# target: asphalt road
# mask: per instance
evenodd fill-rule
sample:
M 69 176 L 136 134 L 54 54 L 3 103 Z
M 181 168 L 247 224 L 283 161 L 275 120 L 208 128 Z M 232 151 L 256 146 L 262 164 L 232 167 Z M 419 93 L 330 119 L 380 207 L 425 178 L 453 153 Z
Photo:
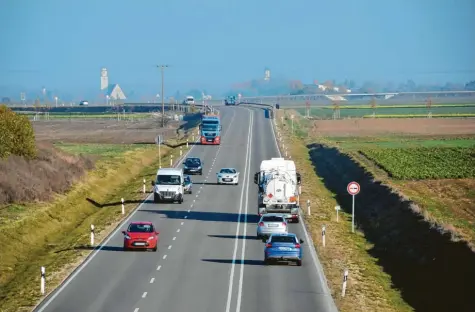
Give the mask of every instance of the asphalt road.
M 263 243 L 255 239 L 257 218 L 256 214 L 257 188 L 253 183 L 253 174 L 258 171 L 261 160 L 279 156 L 270 122 L 261 108 L 223 107 L 221 111 L 224 134 L 221 146 L 194 146 L 189 155 L 202 158 L 204 162 L 203 176 L 193 176 L 194 186 L 193 194 L 187 195 L 183 204 L 155 204 L 149 201 L 142 204 L 130 220 L 149 220 L 154 222 L 160 232 L 159 250 L 155 252 L 122 252 L 122 229 L 112 235 L 99 251 L 39 307 L 35 311 L 102 312 L 136 312 L 155 311 L 178 312 L 191 311 L 202 312 L 259 311 L 317 311 L 322 312 L 337 311 L 324 281 L 323 274 L 312 253 L 308 239 L 301 224 L 292 224 L 290 229 L 305 240 L 303 267 L 289 265 L 263 266 Z M 239 186 L 216 185 L 216 172 L 223 167 L 234 167 L 241 173 Z

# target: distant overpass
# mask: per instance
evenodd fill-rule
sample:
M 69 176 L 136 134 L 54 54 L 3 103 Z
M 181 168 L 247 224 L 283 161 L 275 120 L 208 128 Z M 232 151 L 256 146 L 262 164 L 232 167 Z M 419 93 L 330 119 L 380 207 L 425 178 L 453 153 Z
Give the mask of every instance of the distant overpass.
M 285 95 L 241 97 L 240 101 L 244 103 L 253 103 L 274 104 L 279 103 L 281 107 L 305 107 L 307 102 L 312 106 L 320 105 L 325 106 L 339 101 L 340 105 L 347 105 L 368 104 L 374 99 L 378 105 L 419 104 L 424 104 L 430 99 L 433 104 L 442 103 L 475 103 L 475 91 L 470 91 L 462 90 L 460 91 L 443 91 L 421 92 L 403 92 L 369 93 L 319 94 Z M 56 107 L 55 103 L 48 104 L 50 111 L 86 111 L 98 109 L 112 111 L 118 107 L 126 107 L 126 111 L 146 112 L 151 111 L 159 111 L 163 108 L 161 103 L 136 102 L 128 102 L 114 106 L 101 103 L 91 103 L 87 106 L 83 106 L 67 104 Z M 35 108 L 32 104 L 10 103 L 7 106 L 23 111 L 45 110 L 45 105 L 43 104 Z M 224 105 L 224 98 L 215 98 L 215 99 L 204 101 L 208 106 L 219 106 Z M 189 106 L 179 103 L 164 103 L 165 110 L 175 109 L 178 107 L 185 107 Z M 196 106 L 203 107 L 203 101 L 198 100 Z
M 253 97 L 242 97 L 241 101 L 245 103 L 253 103 L 274 104 L 278 103 L 282 107 L 305 107 L 307 103 L 311 106 L 322 105 L 330 105 L 336 101 L 341 105 L 347 105 L 368 104 L 374 99 L 378 105 L 419 104 L 423 104 L 430 100 L 433 104 L 444 103 L 475 103 L 475 91 L 464 91 L 443 91 L 421 92 L 399 92 L 377 93 L 362 93 L 354 94 L 350 93 L 340 94 L 314 94 L 292 95 L 259 96 Z

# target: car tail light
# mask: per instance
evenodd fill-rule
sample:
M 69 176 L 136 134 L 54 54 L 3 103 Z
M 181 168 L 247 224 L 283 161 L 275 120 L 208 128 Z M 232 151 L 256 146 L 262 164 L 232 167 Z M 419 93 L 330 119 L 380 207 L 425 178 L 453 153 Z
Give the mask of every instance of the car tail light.
M 286 227 L 287 225 L 288 224 L 284 222 L 282 223 L 283 227 Z
M 267 243 L 266 246 L 266 248 L 271 248 L 272 246 L 272 244 L 271 243 Z
M 257 224 L 261 227 L 264 226 L 264 222 L 259 222 L 259 224 Z
M 295 248 L 301 248 L 301 245 L 299 244 L 295 244 Z

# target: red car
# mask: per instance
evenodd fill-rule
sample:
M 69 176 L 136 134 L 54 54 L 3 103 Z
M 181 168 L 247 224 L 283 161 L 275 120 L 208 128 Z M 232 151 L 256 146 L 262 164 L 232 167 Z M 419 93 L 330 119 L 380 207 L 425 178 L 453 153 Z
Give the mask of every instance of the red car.
M 121 231 L 124 235 L 124 250 L 139 249 L 146 250 L 150 249 L 157 252 L 157 248 L 159 240 L 159 232 L 155 230 L 155 228 L 152 222 L 136 221 L 138 222 L 131 222 L 128 227 L 127 231 Z

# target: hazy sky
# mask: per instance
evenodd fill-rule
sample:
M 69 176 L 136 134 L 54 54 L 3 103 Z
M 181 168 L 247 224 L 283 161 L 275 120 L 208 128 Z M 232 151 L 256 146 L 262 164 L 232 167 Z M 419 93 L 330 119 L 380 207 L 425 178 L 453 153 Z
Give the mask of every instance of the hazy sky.
M 469 0 L 269 0 L 80 0 L 0 0 L 0 84 L 33 88 L 49 87 L 70 91 L 99 88 L 100 67 L 108 67 L 111 82 L 118 82 L 126 89 L 152 90 L 160 85 L 160 73 L 153 65 L 160 63 L 171 64 L 166 73 L 166 86 L 171 89 L 192 87 L 223 88 L 233 83 L 263 76 L 265 66 L 270 67 L 273 76 L 289 79 L 300 79 L 305 83 L 317 80 L 335 79 L 339 82 L 344 79 L 390 81 L 399 82 L 411 78 L 418 82 L 468 81 L 475 78 L 475 0 Z

